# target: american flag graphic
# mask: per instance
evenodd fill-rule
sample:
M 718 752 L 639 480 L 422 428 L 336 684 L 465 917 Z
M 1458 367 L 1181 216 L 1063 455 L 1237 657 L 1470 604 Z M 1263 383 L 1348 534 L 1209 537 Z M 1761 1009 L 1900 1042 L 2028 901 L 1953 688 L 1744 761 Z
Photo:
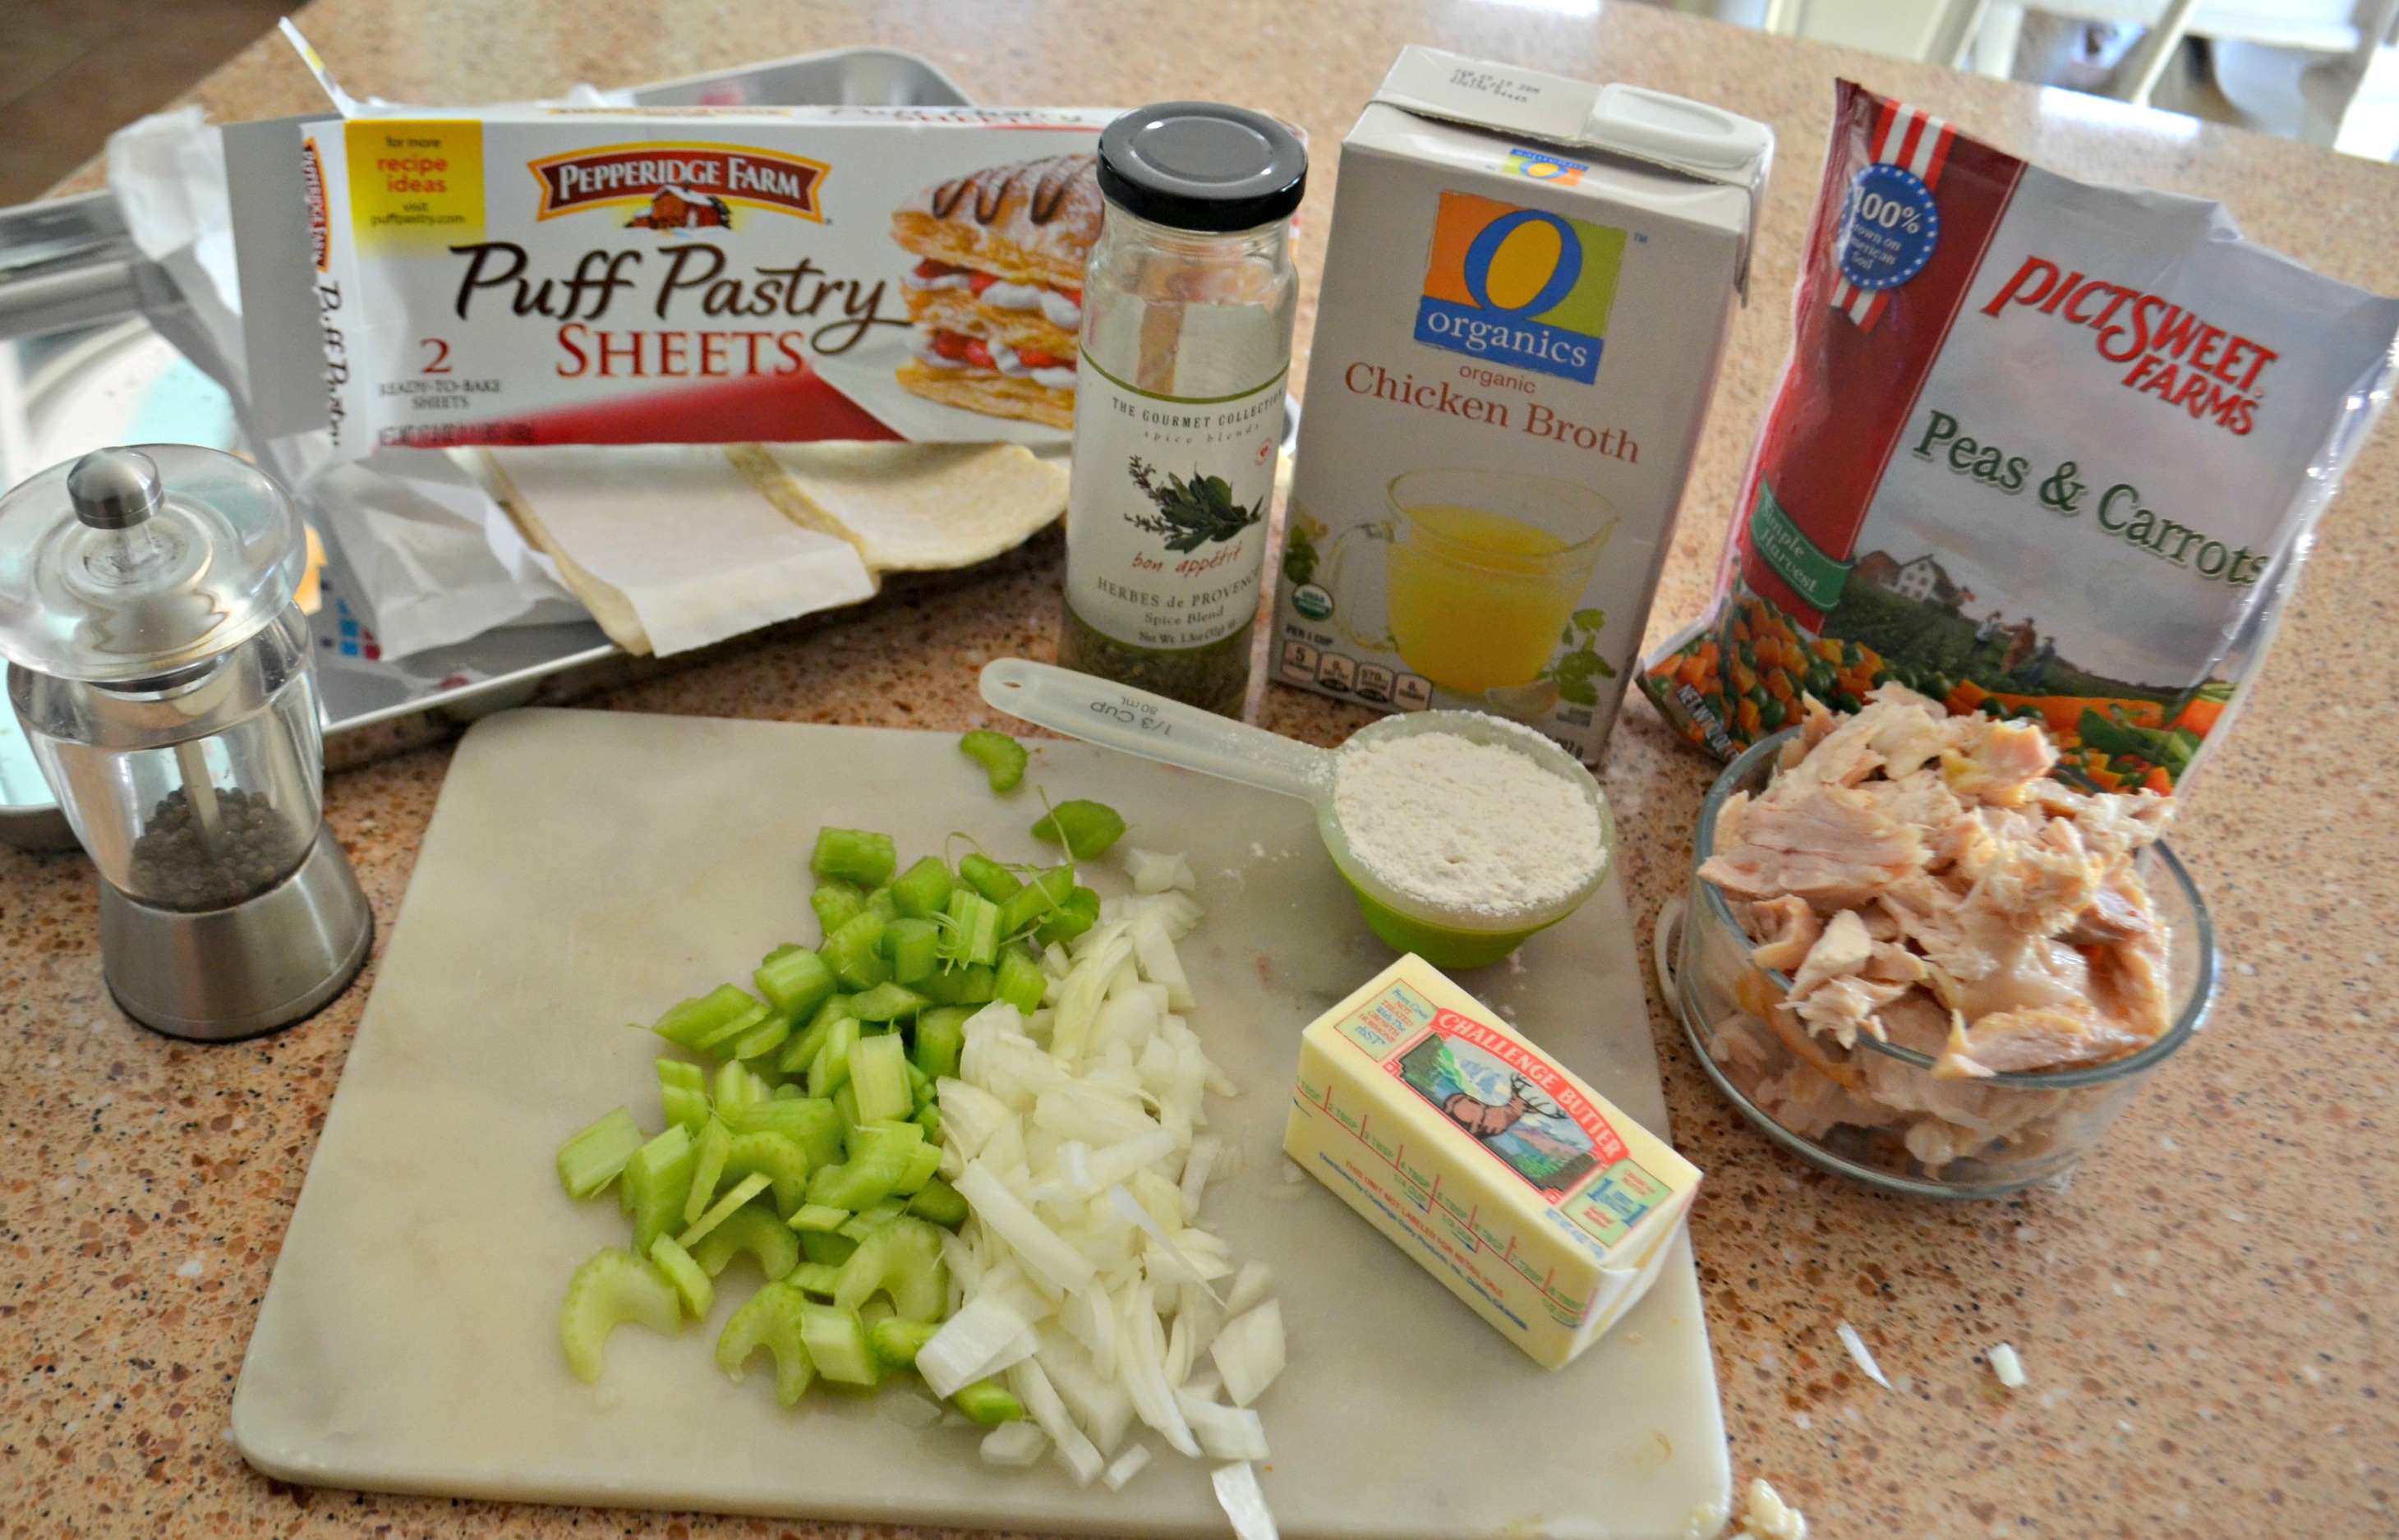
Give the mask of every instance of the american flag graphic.
M 1904 104 L 1886 103 L 1873 136 L 1873 163 L 1903 166 L 1931 188 L 1936 187 L 1956 131 L 1947 122 Z M 1846 315 L 1861 331 L 1871 331 L 1887 307 L 1891 291 L 1862 290 L 1836 270 L 1830 304 Z

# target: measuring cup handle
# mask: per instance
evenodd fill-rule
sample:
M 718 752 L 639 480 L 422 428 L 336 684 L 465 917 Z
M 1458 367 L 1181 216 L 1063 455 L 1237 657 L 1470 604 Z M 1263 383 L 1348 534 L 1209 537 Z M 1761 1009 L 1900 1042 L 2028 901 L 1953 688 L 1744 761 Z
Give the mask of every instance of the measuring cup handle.
M 1329 754 L 1324 750 L 1132 687 L 1030 660 L 1004 657 L 985 666 L 980 676 L 981 694 L 989 704 L 1025 721 L 1103 746 L 1284 795 L 1311 801 L 1330 789 Z

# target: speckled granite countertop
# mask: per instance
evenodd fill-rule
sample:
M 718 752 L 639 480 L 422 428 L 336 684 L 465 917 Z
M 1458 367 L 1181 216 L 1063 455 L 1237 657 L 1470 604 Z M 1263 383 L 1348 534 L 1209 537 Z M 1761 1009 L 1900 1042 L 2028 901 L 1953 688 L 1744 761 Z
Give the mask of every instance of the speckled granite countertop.
M 1768 1475 L 1830 1536 L 2364 1536 L 2399 1533 L 2399 1389 L 2391 1334 L 2399 1313 L 2399 1043 L 2389 996 L 2399 954 L 2399 838 L 2385 820 L 2399 787 L 2399 694 L 2384 632 L 2399 586 L 2399 438 L 2386 427 L 2352 472 L 2248 710 L 2183 810 L 2175 842 L 2214 907 L 2229 972 L 2210 1029 L 2162 1073 L 2068 1187 L 2002 1203 L 1939 1208 L 1853 1191 L 1779 1154 L 1717 1098 L 1652 1001 L 1677 1141 L 1710 1175 L 1693 1226 L 1738 1476 Z M 1239 0 L 1201 6 L 718 0 L 321 0 L 300 20 L 350 90 L 428 102 L 500 100 L 655 78 L 813 48 L 870 42 L 925 53 L 986 102 L 1120 103 L 1203 95 L 1255 104 L 1304 123 L 1321 154 L 1299 242 L 1310 294 L 1334 191 L 1330 154 L 1401 45 L 1415 41 L 1693 95 L 1771 122 L 1782 138 L 1749 309 L 1741 315 L 1651 627 L 1653 641 L 1701 607 L 1750 438 L 1788 339 L 1787 303 L 1838 71 L 2064 171 L 2219 197 L 2252 236 L 2352 284 L 2399 288 L 2399 169 L 2103 102 L 1787 43 L 1613 3 L 1380 0 L 1312 9 Z M 132 1027 L 102 992 L 88 865 L 0 849 L 0 1530 L 8 1534 L 454 1536 L 832 1534 L 810 1524 L 475 1505 L 286 1488 L 250 1472 L 226 1441 L 227 1410 L 245 1344 L 373 975 L 312 1022 L 249 1046 L 183 1047 Z M 1061 547 L 1053 534 L 983 569 L 643 671 L 587 703 L 627 709 L 960 729 L 983 718 L 973 676 L 995 655 L 1050 655 Z M 1695 809 L 1712 771 L 1633 703 L 1605 763 L 1639 925 L 1685 884 Z M 438 744 L 336 774 L 328 810 L 388 935 L 449 757 Z M 261 42 L 197 93 L 219 121 L 304 110 L 317 98 L 288 49 Z M 1348 708 L 1273 686 L 1256 714 L 1277 730 L 1331 744 L 1363 719 Z M 1854 1371 L 1834 1331 L 1855 1323 L 1895 1384 L 1885 1391 Z M 2031 1384 L 2006 1393 L 1976 1355 L 2003 1338 L 2022 1351 Z

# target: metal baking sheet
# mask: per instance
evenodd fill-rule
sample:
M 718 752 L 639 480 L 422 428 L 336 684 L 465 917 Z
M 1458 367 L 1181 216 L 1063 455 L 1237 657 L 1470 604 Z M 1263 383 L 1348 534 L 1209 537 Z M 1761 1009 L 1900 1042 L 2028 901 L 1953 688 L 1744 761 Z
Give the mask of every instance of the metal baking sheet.
M 100 192 L 0 209 L 0 463 L 11 481 L 41 466 L 18 466 L 9 449 L 33 444 L 24 421 L 45 402 L 123 392 L 119 381 L 158 340 L 145 317 L 181 302 L 172 277 L 134 249 L 112 195 Z M 369 628 L 342 598 L 344 559 L 334 546 L 325 573 L 326 601 L 314 618 L 326 736 L 330 737 L 432 709 L 463 719 L 526 702 L 544 679 L 621 655 L 597 625 L 590 622 L 494 629 L 459 643 L 395 661 L 382 657 Z M 630 94 L 641 106 L 813 105 L 964 105 L 969 99 L 941 69 L 919 56 L 885 47 L 855 47 L 785 58 L 635 87 Z M 73 838 L 10 713 L 0 711 L 0 841 L 31 848 L 72 849 Z M 318 346 L 312 308 L 299 335 L 301 366 L 314 366 Z M 86 449 L 125 437 L 125 425 L 111 417 Z M 231 127 L 236 133 L 296 129 L 297 120 Z M 40 465 L 81 451 L 59 446 Z M 237 431 L 218 447 L 246 449 Z M 269 437 L 290 425 L 259 425 Z M 27 399 L 29 382 L 43 400 Z M 263 297 L 246 289 L 245 304 Z

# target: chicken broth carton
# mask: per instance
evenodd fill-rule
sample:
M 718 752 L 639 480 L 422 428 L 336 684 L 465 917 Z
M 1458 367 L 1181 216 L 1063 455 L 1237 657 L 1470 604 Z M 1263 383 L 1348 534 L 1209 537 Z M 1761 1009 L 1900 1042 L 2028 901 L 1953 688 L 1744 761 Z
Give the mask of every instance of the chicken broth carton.
M 1702 104 L 1620 85 L 1604 87 L 1411 47 L 1342 145 L 1336 209 L 1316 324 L 1275 618 L 1273 669 L 1283 681 L 1384 709 L 1473 709 L 1519 720 L 1593 760 L 1603 749 L 1641 634 L 1745 268 L 1772 139 L 1765 126 Z

